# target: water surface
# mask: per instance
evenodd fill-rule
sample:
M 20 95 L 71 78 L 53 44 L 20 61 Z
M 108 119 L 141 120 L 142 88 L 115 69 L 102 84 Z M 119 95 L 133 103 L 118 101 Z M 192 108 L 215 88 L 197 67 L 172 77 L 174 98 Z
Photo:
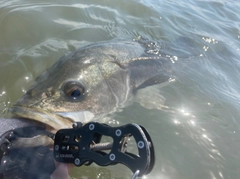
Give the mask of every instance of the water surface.
M 168 1 L 164 0 L 134 1 L 112 1 L 108 0 L 100 1 L 38 1 L 17 0 L 13 1 L 2 1 L 0 7 L 0 105 L 1 117 L 8 116 L 6 111 L 16 100 L 22 96 L 37 76 L 66 53 L 73 51 L 81 46 L 91 43 L 116 39 L 127 39 L 131 40 L 139 36 L 157 41 L 162 45 L 160 51 L 164 55 L 176 56 L 180 59 L 188 59 L 185 67 L 176 71 L 175 81 L 165 86 L 158 86 L 144 93 L 145 106 L 136 101 L 122 110 L 111 115 L 110 123 L 117 123 L 121 125 L 131 122 L 137 123 L 146 127 L 153 138 L 156 152 L 156 164 L 154 170 L 145 178 L 178 179 L 219 179 L 226 178 L 235 179 L 240 178 L 240 119 L 239 115 L 240 103 L 240 61 L 240 17 L 239 13 L 240 5 L 239 1 L 190 0 Z M 125 167 L 120 165 L 108 167 L 99 167 L 94 165 L 89 167 L 82 167 L 75 169 L 72 174 L 72 178 L 130 178 L 131 172 Z M 151 102 L 156 104 L 151 106 Z

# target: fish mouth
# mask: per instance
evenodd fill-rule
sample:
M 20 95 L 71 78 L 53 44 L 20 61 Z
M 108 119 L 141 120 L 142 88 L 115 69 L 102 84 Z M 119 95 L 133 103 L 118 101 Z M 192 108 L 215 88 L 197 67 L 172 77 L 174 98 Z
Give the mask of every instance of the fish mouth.
M 48 130 L 52 132 L 55 132 L 63 128 L 71 128 L 73 123 L 76 122 L 85 122 L 90 121 L 94 118 L 94 114 L 88 111 L 84 111 L 74 112 L 76 111 L 70 112 L 53 112 L 37 108 L 33 108 L 21 106 L 13 106 L 10 110 L 10 111 L 14 116 L 24 118 L 31 120 L 37 121 L 46 125 Z

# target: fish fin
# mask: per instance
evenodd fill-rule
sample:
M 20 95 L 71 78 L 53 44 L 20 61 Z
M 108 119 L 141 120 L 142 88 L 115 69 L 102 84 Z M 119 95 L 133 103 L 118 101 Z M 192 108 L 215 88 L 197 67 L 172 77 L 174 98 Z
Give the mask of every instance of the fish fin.
M 160 74 L 155 76 L 154 76 L 146 80 L 138 86 L 135 88 L 135 92 L 140 89 L 145 88 L 149 86 L 150 86 L 163 83 L 168 82 L 172 79 L 171 77 L 167 75 Z
M 164 105 L 165 101 L 165 97 L 162 95 L 161 94 L 159 89 L 155 86 L 150 86 L 152 87 L 145 88 L 138 91 L 134 99 L 135 102 L 137 102 L 143 107 L 147 109 L 153 109 L 164 110 L 168 109 L 168 107 Z

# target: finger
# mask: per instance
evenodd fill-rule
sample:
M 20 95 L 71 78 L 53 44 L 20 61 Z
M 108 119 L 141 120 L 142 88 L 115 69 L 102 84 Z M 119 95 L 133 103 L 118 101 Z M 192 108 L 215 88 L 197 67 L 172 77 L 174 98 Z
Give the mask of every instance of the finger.
M 52 173 L 51 178 L 52 179 L 68 179 L 69 177 L 69 173 L 68 169 L 69 169 L 68 165 L 61 163 L 59 163 L 55 171 Z

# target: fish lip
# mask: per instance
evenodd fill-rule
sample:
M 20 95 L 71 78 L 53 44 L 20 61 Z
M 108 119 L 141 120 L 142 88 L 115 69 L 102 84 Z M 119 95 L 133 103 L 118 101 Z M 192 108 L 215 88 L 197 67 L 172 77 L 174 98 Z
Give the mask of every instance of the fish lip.
M 27 107 L 23 106 L 18 106 L 16 105 L 9 109 L 9 110 L 14 116 L 24 118 L 31 120 L 34 120 L 44 124 L 47 126 L 49 126 L 51 131 L 56 131 L 63 128 L 68 128 L 72 126 L 72 123 L 76 122 L 73 119 L 61 116 L 52 112 L 46 110 L 42 110 L 38 108 Z
M 95 118 L 95 116 L 92 112 L 88 111 L 78 111 L 74 112 L 56 112 L 55 114 L 60 116 L 64 118 L 71 118 L 71 119 L 75 121 L 73 122 L 79 122 L 86 123 L 90 121 L 92 121 L 93 118 Z
M 11 108 L 10 107 L 10 112 L 15 116 L 28 119 L 37 121 L 42 123 L 50 127 L 49 131 L 56 131 L 63 128 L 71 128 L 73 123 L 76 122 L 81 122 L 83 123 L 91 121 L 95 116 L 92 112 L 88 111 L 67 112 L 53 112 L 45 110 L 43 110 L 39 108 L 35 108 L 23 106 L 18 106 L 16 105 Z

